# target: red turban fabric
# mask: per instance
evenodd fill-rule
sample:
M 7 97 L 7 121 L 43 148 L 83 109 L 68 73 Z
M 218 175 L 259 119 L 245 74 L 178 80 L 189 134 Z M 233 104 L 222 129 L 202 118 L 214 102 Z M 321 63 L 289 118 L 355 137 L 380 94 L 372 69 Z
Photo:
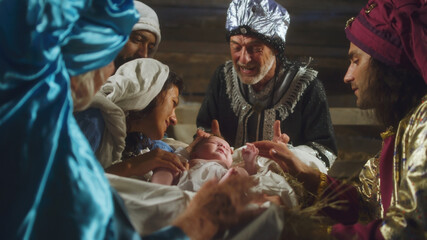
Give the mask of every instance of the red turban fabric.
M 374 58 L 391 66 L 406 67 L 412 66 L 419 71 L 427 84 L 427 32 L 426 28 L 427 22 L 427 0 L 369 0 L 368 4 L 363 8 L 357 17 L 349 20 L 345 30 L 347 38 L 354 44 Z

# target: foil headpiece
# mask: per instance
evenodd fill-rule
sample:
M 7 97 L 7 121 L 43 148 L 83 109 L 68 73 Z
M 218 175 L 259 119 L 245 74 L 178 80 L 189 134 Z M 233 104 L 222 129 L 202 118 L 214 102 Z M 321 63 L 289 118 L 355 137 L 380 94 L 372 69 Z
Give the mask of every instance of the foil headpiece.
M 272 0 L 233 0 L 230 4 L 227 13 L 226 25 L 227 35 L 227 40 L 234 35 L 251 35 L 261 39 L 271 45 L 281 53 L 284 49 L 284 45 L 286 41 L 286 35 L 290 22 L 290 16 L 286 9 L 274 1 Z

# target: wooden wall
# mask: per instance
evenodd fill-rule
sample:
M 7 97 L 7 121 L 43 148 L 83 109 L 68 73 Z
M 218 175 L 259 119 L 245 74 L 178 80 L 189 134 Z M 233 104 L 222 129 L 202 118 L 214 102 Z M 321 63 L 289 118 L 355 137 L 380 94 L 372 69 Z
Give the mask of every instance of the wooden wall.
M 144 2 L 153 8 L 158 14 L 161 26 L 162 40 L 156 58 L 170 66 L 175 71 L 184 78 L 186 85 L 186 99 L 190 101 L 201 101 L 211 76 L 218 65 L 230 59 L 228 46 L 225 40 L 225 25 L 226 13 L 230 0 L 215 0 L 211 1 L 201 0 L 145 0 Z M 342 81 L 347 65 L 347 54 L 348 42 L 345 37 L 344 28 L 346 20 L 356 15 L 367 0 L 292 0 L 284 1 L 278 1 L 288 10 L 291 16 L 291 22 L 287 36 L 286 55 L 291 59 L 310 56 L 314 58 L 313 67 L 319 70 L 319 76 L 326 88 L 328 95 L 332 97 L 330 103 L 331 107 L 341 107 L 354 106 L 354 99 L 349 88 Z M 335 99 L 339 97 L 340 101 Z
M 341 157 L 353 161 L 345 163 L 356 166 L 345 169 L 338 168 L 336 176 L 342 171 L 357 169 L 363 163 L 359 159 L 367 160 L 363 156 L 374 154 L 381 145 L 378 136 L 380 130 L 377 126 L 357 120 L 348 110 L 355 109 L 355 98 L 350 88 L 342 81 L 348 65 L 347 54 L 349 43 L 345 36 L 344 29 L 346 21 L 352 16 L 356 16 L 368 0 L 278 0 L 278 2 L 287 9 L 291 17 L 291 22 L 287 35 L 286 54 L 289 59 L 296 59 L 309 56 L 314 58 L 313 67 L 319 71 L 319 78 L 323 83 L 327 92 L 330 107 L 334 118 L 336 134 Z M 225 40 L 225 21 L 229 0 L 143 0 L 143 2 L 152 7 L 158 14 L 161 27 L 162 39 L 156 58 L 168 65 L 184 79 L 185 85 L 184 100 L 192 102 L 201 102 L 208 84 L 213 73 L 216 68 L 230 58 L 228 45 Z M 353 113 L 360 115 L 358 111 L 349 111 Z

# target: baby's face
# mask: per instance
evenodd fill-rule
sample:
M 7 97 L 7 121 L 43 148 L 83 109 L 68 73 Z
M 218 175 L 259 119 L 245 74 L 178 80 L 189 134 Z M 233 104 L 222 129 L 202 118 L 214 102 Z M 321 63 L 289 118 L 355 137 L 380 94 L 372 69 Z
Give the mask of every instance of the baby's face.
M 220 138 L 215 136 L 212 136 L 208 138 L 202 141 L 205 141 L 196 148 L 196 154 L 197 158 L 199 158 L 209 160 L 219 160 L 225 163 L 227 167 L 230 167 L 232 163 L 232 150 L 228 143 L 224 140 Z

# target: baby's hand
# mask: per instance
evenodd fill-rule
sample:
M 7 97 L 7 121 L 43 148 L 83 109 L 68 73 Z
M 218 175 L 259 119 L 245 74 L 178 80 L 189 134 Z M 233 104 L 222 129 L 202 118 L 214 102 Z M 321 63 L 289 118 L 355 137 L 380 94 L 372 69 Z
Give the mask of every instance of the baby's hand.
M 242 157 L 245 162 L 255 162 L 257 155 L 258 157 L 259 152 L 258 148 L 254 147 L 256 146 L 250 143 L 246 143 L 246 148 L 243 148 L 242 151 Z
M 254 145 L 250 143 L 246 143 L 246 148 L 243 148 L 242 151 L 242 157 L 245 163 L 245 168 L 248 172 L 250 175 L 255 174 L 257 170 L 256 165 L 256 159 L 259 153 L 259 152 L 258 148 Z

